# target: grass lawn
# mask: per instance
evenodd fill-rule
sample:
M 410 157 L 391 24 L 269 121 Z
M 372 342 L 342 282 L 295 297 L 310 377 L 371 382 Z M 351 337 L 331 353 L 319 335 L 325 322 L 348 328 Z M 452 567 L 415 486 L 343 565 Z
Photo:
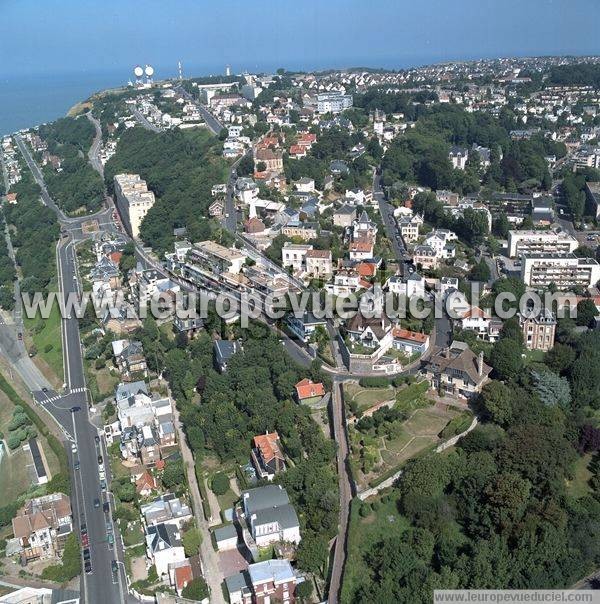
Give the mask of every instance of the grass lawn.
M 63 364 L 61 330 L 61 319 L 58 304 L 53 304 L 51 313 L 47 320 L 40 318 L 29 319 L 24 314 L 24 324 L 30 339 L 37 351 L 37 355 L 49 366 L 62 384 L 64 374 L 63 369 Z
M 409 432 L 415 435 L 426 435 L 435 436 L 445 427 L 448 422 L 448 417 L 442 416 L 429 412 L 425 409 L 417 409 L 411 417 L 405 422 L 404 426 Z
M 142 531 L 140 521 L 135 521 L 133 522 L 129 522 L 125 528 L 122 533 L 123 539 L 125 546 L 132 546 L 137 545 L 143 543 L 144 539 L 144 534 Z
M 411 384 L 399 390 L 397 394 L 395 408 L 402 411 L 408 412 L 432 405 L 431 401 L 426 397 L 426 393 L 429 388 L 429 383 L 426 381 Z
M 576 498 L 580 498 L 588 494 L 591 490 L 588 484 L 589 479 L 592 477 L 592 473 L 588 467 L 592 458 L 592 454 L 587 454 L 578 459 L 575 465 L 575 471 L 573 481 L 567 481 L 567 488 L 569 493 Z
M 545 356 L 545 352 L 540 350 L 525 350 L 524 355 L 525 353 L 525 364 L 527 365 L 531 363 L 537 362 L 539 363 L 543 362 Z
M 234 504 L 239 498 L 230 488 L 225 494 L 217 496 L 218 503 L 222 514 L 224 513 L 226 509 L 233 508 Z
M 2 494 L 2 501 L 6 504 L 15 500 L 29 489 L 31 484 L 29 471 L 26 466 L 32 465 L 32 459 L 29 452 L 20 448 L 12 452 L 10 456 L 6 453 L 0 464 L 0 491 Z

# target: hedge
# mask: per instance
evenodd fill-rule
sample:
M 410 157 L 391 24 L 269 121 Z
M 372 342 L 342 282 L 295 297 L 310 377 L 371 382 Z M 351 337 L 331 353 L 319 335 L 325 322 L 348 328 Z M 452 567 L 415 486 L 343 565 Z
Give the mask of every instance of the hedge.
M 364 377 L 359 379 L 359 385 L 363 387 L 372 388 L 386 387 L 390 386 L 390 381 L 388 378 L 377 376 L 373 376 L 371 377 Z
M 40 434 L 44 436 L 50 448 L 58 459 L 60 470 L 51 480 L 48 484 L 48 488 L 50 492 L 55 492 L 59 491 L 69 495 L 71 487 L 69 477 L 69 468 L 67 452 L 61 443 L 49 430 L 47 426 L 29 403 L 23 400 L 5 378 L 1 373 L 0 375 L 0 388 L 13 403 L 22 407 L 24 412 L 30 419 L 37 428 Z

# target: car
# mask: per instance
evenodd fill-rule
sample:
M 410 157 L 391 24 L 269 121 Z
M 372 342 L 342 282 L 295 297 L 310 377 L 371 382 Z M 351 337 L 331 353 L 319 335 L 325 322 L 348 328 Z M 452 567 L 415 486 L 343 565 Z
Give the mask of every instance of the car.
M 93 504 L 96 509 L 100 507 L 100 500 L 97 498 L 95 498 Z
M 72 452 L 75 453 L 77 452 L 77 447 L 75 443 L 72 443 L 71 448 Z
M 103 459 L 102 455 L 98 455 L 98 456 L 97 460 L 99 465 L 102 465 L 103 463 Z
M 98 444 L 99 444 L 100 440 L 100 439 L 99 435 L 95 435 L 95 443 Z
M 92 565 L 90 560 L 89 560 L 85 562 L 85 573 L 88 574 L 92 574 L 93 572 Z
M 22 340 L 23 339 L 23 335 L 22 332 L 19 332 L 18 335 L 18 340 Z
M 84 548 L 83 551 L 83 557 L 85 561 L 90 560 L 91 556 L 91 552 L 89 548 Z
M 110 548 L 112 549 L 114 542 L 114 535 L 111 533 L 110 532 L 107 536 L 107 540 L 109 547 Z
M 101 479 L 100 482 L 100 484 L 102 491 L 106 491 L 107 486 L 106 481 L 105 479 Z
M 81 411 L 81 407 L 79 406 L 74 406 L 70 408 L 70 411 L 73 413 L 80 411 Z
M 110 509 L 110 505 L 108 501 L 105 501 L 103 505 L 103 510 L 105 513 L 109 513 Z
M 73 275 L 73 280 L 76 281 L 77 280 L 77 276 L 75 275 Z
M 111 569 L 113 573 L 119 572 L 118 571 L 118 564 L 116 560 L 112 560 L 111 563 Z
M 75 461 L 74 465 L 74 469 L 77 470 L 81 469 L 80 468 L 80 463 L 79 461 Z
M 48 392 L 48 388 L 46 387 L 42 387 L 42 391 L 43 393 L 47 393 Z

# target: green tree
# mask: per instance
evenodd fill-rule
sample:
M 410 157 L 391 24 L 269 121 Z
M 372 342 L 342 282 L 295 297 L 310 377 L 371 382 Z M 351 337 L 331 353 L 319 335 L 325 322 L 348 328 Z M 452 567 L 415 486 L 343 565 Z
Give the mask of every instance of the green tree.
M 227 475 L 223 473 L 217 473 L 212 477 L 211 484 L 211 488 L 216 495 L 224 495 L 228 491 L 230 487 L 230 483 L 229 479 Z
M 190 600 L 197 601 L 201 601 L 209 597 L 209 590 L 207 585 L 205 581 L 202 577 L 198 577 L 191 580 L 188 584 L 182 591 L 182 596 Z
M 519 343 L 512 339 L 500 339 L 494 346 L 490 354 L 490 362 L 495 372 L 499 379 L 506 380 L 516 379 L 523 368 L 522 347 Z
M 599 313 L 593 300 L 586 298 L 578 302 L 576 307 L 577 313 L 575 320 L 577 325 L 591 327 L 595 323 L 595 319 Z
M 195 526 L 191 526 L 183 533 L 182 540 L 183 545 L 186 557 L 190 557 L 198 554 L 199 550 L 202 540 L 201 535 L 199 531 Z

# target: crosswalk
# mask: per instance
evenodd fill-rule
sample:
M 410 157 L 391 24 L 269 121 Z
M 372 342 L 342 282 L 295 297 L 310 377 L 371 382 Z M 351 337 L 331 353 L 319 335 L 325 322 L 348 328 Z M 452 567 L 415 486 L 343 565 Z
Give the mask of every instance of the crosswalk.
M 45 404 L 49 404 L 65 398 L 73 394 L 82 393 L 88 390 L 84 387 L 79 387 L 67 391 L 62 394 L 54 393 L 51 395 L 40 395 L 39 398 L 40 403 Z
M 70 393 L 79 393 L 87 391 L 85 387 L 78 387 L 80 388 L 75 388 L 71 390 L 70 389 Z

